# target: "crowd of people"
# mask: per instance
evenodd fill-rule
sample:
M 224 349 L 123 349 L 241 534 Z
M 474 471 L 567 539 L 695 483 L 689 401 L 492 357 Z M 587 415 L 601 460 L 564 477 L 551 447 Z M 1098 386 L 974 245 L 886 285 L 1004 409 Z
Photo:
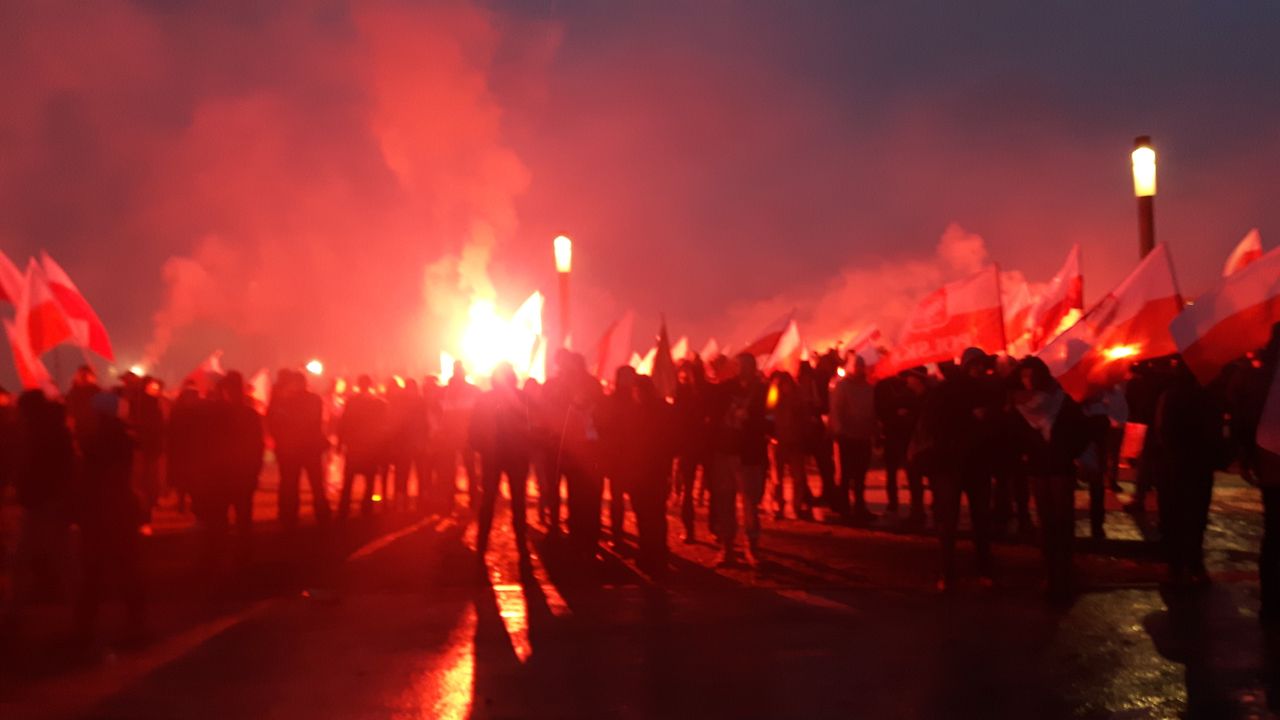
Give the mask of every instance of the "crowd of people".
M 119 588 L 132 623 L 145 616 L 138 547 L 162 501 L 194 514 L 208 570 L 246 560 L 252 548 L 254 497 L 268 456 L 278 465 L 278 524 L 286 534 L 299 528 L 304 475 L 319 531 L 379 512 L 448 514 L 464 503 L 477 524 L 476 551 L 485 556 L 504 479 L 515 543 L 522 562 L 529 556 L 528 484 L 535 482 L 537 522 L 549 541 L 585 562 L 598 555 L 603 541 L 626 546 L 628 505 L 634 521 L 637 568 L 659 579 L 669 566 L 668 509 L 685 543 L 714 542 L 718 564 L 755 566 L 760 562 L 762 513 L 862 526 L 885 522 L 878 510 L 902 527 L 935 531 L 939 541 L 938 590 L 954 590 L 959 574 L 955 553 L 965 504 L 979 584 L 989 585 L 996 574 L 990 543 L 1001 535 L 1037 539 L 1043 550 L 1046 592 L 1054 601 L 1071 598 L 1076 486 L 1088 487 L 1090 532 L 1103 538 L 1106 492 L 1118 490 L 1122 455 L 1134 469 L 1134 512 L 1144 512 L 1146 493 L 1155 492 L 1171 584 L 1187 588 L 1209 582 L 1202 549 L 1215 471 L 1237 463 L 1242 474 L 1263 486 L 1267 535 L 1262 552 L 1263 618 L 1280 619 L 1279 541 L 1280 461 L 1258 447 L 1255 435 L 1280 348 L 1277 342 L 1235 363 L 1206 388 L 1174 356 L 1135 363 L 1127 380 L 1078 402 L 1065 392 L 1040 359 L 997 357 L 971 347 L 956 362 L 874 378 L 860 356 L 833 351 L 766 376 L 751 355 L 682 359 L 669 397 L 649 378 L 626 366 L 602 383 L 578 353 L 559 351 L 548 382 L 520 381 L 509 365 L 498 365 L 482 391 L 458 364 L 447 382 L 394 378 L 382 386 L 367 375 L 319 395 L 301 369 L 281 369 L 266 403 L 252 398 L 240 373 L 189 378 L 172 398 L 158 379 L 125 374 L 116 387 L 103 388 L 91 368 L 83 367 L 60 400 L 38 391 L 0 395 L 0 475 L 21 508 L 21 533 L 14 552 L 12 606 L 56 592 L 74 526 L 80 530 L 76 628 L 91 637 L 109 577 Z M 884 468 L 886 502 L 873 508 L 867 493 L 867 476 L 877 458 Z M 340 490 L 332 498 L 327 472 L 340 466 Z

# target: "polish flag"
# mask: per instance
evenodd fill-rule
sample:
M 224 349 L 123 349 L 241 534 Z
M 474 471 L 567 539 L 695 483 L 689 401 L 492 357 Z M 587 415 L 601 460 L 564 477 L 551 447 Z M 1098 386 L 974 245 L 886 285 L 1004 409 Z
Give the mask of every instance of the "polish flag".
M 1083 310 L 1083 280 L 1080 257 L 1080 248 L 1077 243 L 1071 249 L 1062 267 L 1050 281 L 1034 309 L 1029 322 L 1031 329 L 1031 351 L 1039 350 L 1079 318 Z
M 193 382 L 201 396 L 207 395 L 212 391 L 217 380 L 226 374 L 221 363 L 222 350 L 215 350 L 188 375 L 184 382 Z
M 1223 269 L 1222 277 L 1226 278 L 1241 270 L 1250 264 L 1263 257 L 1263 253 L 1259 230 L 1255 228 L 1250 230 L 1233 251 L 1229 257 Z
M 107 331 L 98 316 L 67 274 L 46 252 L 41 252 L 41 262 L 51 290 L 70 322 L 73 339 L 77 345 L 90 350 L 110 362 L 114 362 L 114 354 Z
M 547 367 L 547 340 L 546 336 L 539 336 L 536 345 L 531 364 L 529 370 L 528 377 L 534 380 L 540 384 L 545 384 L 547 380 L 546 365 Z
M 16 306 L 20 300 L 25 281 L 23 275 L 3 251 L 0 251 L 0 300 Z
M 884 356 L 883 349 L 883 335 L 877 326 L 873 325 L 864 330 L 845 346 L 846 354 L 852 352 L 862 359 L 868 368 L 874 367 Z
M 925 297 L 909 317 L 893 355 L 895 368 L 899 369 L 952 359 L 958 356 L 968 347 L 976 347 L 992 353 L 1006 350 L 998 267 L 993 265 L 966 279 L 951 283 Z
M 780 371 L 798 376 L 803 348 L 803 344 L 797 322 L 791 319 L 775 344 L 773 351 L 763 365 L 762 370 L 766 376 L 771 374 L 775 371 Z
M 708 361 L 721 354 L 721 350 L 717 341 L 713 336 L 706 342 L 698 356 L 704 361 Z
M 15 320 L 20 330 L 24 330 L 31 353 L 37 357 L 72 337 L 72 328 L 62 307 L 55 297 L 41 267 L 33 259 L 29 261 L 22 295 L 16 308 Z
M 652 378 L 660 397 L 670 397 L 674 395 L 677 380 L 676 375 L 676 368 L 672 358 L 672 349 L 664 317 L 661 322 L 660 329 L 655 350 L 655 357 L 652 368 Z
M 624 315 L 609 326 L 601 337 L 597 344 L 596 355 L 596 377 L 607 383 L 612 383 L 618 367 L 627 364 L 627 359 L 632 353 L 634 315 L 633 311 L 627 311 Z
M 1093 389 L 1105 387 L 1122 380 L 1132 362 L 1179 352 L 1168 325 L 1182 309 L 1182 299 L 1178 289 L 1167 245 L 1160 244 L 1142 261 L 1123 282 L 1102 299 L 1068 330 L 1060 334 L 1038 353 L 1068 393 L 1080 401 Z
M 1007 337 L 1011 345 L 1015 345 L 1024 340 L 1028 341 L 1034 326 L 1034 314 L 1040 299 L 1032 294 L 1026 281 L 1020 283 L 1014 288 L 1010 288 L 1007 283 L 1002 284 L 1003 302 L 1005 313 L 1004 321 Z
M 24 390 L 42 389 L 49 393 L 53 393 L 54 387 L 50 374 L 37 355 L 32 352 L 28 341 L 20 326 L 6 317 L 3 321 L 4 328 L 9 339 L 19 380 Z
M 1269 339 L 1272 325 L 1280 320 L 1280 247 L 1226 276 L 1173 319 L 1169 328 L 1186 363 L 1202 384 L 1211 382 L 1225 365 L 1251 351 L 1264 347 Z
M 790 324 L 795 312 L 794 309 L 768 326 L 760 336 L 745 347 L 739 352 L 750 354 L 758 357 L 771 355 Z
M 682 336 L 671 348 L 672 361 L 678 363 L 688 358 L 689 352 L 689 340 L 687 336 Z

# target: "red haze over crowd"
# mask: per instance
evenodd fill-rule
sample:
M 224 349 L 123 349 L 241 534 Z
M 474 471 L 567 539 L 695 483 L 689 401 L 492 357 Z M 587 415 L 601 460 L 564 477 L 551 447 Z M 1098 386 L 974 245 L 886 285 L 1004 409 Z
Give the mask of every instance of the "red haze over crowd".
M 1194 10 L 1139 3 L 1051 10 L 1003 2 L 983 12 L 895 3 L 870 9 L 831 4 L 436 2 L 18 2 L 0 7 L 0 244 L 19 260 L 45 247 L 66 267 L 110 328 L 122 364 L 145 359 L 172 378 L 219 346 L 232 366 L 278 365 L 322 354 L 337 368 L 426 371 L 458 328 L 472 296 L 492 297 L 508 312 L 536 288 L 553 295 L 550 238 L 564 232 L 575 238 L 576 335 L 585 345 L 629 307 L 637 310 L 637 344 L 664 311 L 674 334 L 737 344 L 791 307 L 815 342 L 876 321 L 890 334 L 918 296 L 990 259 L 1034 282 L 1048 280 L 1074 242 L 1083 247 L 1086 297 L 1093 300 L 1127 273 L 1138 255 L 1126 155 L 1134 134 L 1151 134 L 1162 154 L 1157 236 L 1169 242 L 1184 290 L 1193 296 L 1211 281 L 1234 242 L 1255 225 L 1269 244 L 1280 226 L 1278 98 L 1269 88 L 1280 66 L 1267 44 L 1280 26 L 1275 9 Z

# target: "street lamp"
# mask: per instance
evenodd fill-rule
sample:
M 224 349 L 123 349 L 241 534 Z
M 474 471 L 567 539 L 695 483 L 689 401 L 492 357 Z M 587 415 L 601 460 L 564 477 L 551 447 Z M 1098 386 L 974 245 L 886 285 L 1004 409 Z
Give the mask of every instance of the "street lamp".
M 1156 155 L 1149 136 L 1140 136 L 1135 139 L 1135 147 L 1131 154 L 1134 191 L 1137 200 L 1140 237 L 1140 257 L 1146 257 L 1154 248 L 1154 197 L 1156 193 Z
M 559 276 L 560 294 L 560 323 L 561 347 L 569 348 L 571 344 L 569 292 L 569 278 L 572 260 L 572 241 L 567 236 L 559 235 L 553 241 L 553 246 L 556 268 Z

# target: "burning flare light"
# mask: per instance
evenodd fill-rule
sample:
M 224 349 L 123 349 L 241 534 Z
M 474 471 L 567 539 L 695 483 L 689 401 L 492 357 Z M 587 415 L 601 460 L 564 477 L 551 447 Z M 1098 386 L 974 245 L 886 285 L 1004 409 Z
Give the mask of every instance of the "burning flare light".
M 538 352 L 542 344 L 542 315 L 544 299 L 540 292 L 534 292 L 508 320 L 499 315 L 491 300 L 474 300 L 469 310 L 469 321 L 460 338 L 460 353 L 458 357 L 469 372 L 481 377 L 489 376 L 500 362 L 509 362 L 521 378 L 545 378 L 545 369 L 537 366 L 545 363 L 545 350 Z M 441 381 L 446 384 L 452 376 L 454 356 L 447 352 L 441 352 Z
M 1105 357 L 1109 360 L 1119 360 L 1135 356 L 1139 353 L 1139 348 L 1134 345 L 1119 345 L 1110 347 L 1104 350 Z
M 318 359 L 312 359 L 306 363 L 305 368 L 309 374 L 317 376 L 322 375 L 324 371 L 323 363 Z

